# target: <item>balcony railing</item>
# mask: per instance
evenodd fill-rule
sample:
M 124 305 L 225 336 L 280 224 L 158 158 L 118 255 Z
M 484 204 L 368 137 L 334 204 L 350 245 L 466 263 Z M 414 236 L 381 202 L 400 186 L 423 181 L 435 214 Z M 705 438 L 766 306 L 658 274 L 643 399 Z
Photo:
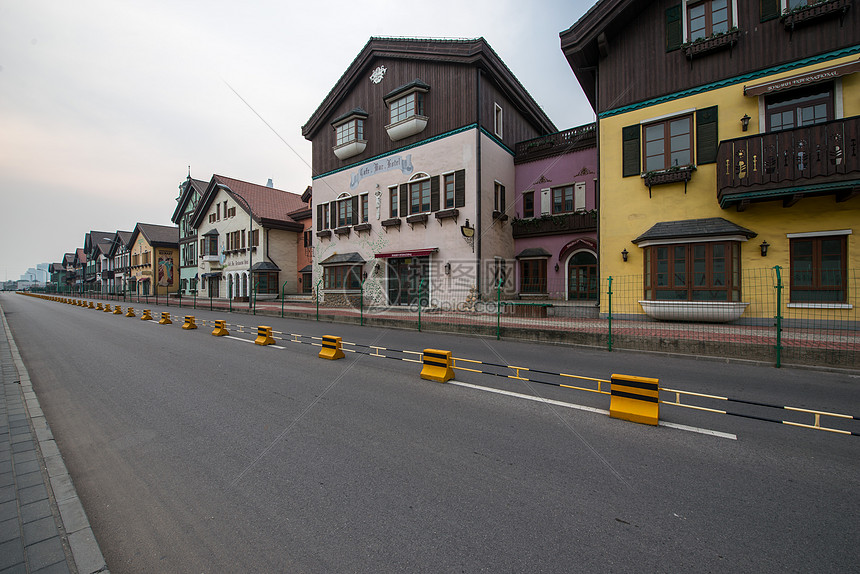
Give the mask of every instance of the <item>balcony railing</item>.
M 589 212 L 570 213 L 523 219 L 513 219 L 512 224 L 512 234 L 515 239 L 529 237 L 575 233 L 595 232 L 597 223 L 597 210 Z
M 515 163 L 519 163 L 571 152 L 596 146 L 596 127 L 594 123 L 582 126 L 517 143 L 515 147 Z
M 860 115 L 810 126 L 734 139 L 721 142 L 717 157 L 717 187 L 718 199 L 722 207 L 745 201 L 758 201 L 811 195 L 855 193 L 860 181 Z

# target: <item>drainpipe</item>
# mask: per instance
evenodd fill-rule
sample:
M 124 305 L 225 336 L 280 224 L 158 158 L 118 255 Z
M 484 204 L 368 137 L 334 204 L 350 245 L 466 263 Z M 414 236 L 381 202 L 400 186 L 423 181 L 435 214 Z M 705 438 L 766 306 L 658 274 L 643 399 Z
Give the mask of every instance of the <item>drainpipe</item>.
M 481 82 L 482 76 L 480 67 L 477 70 L 477 100 L 476 104 L 477 118 L 476 141 L 476 184 L 477 188 L 476 199 L 476 221 L 475 225 L 476 247 L 476 286 L 478 297 L 481 298 L 481 275 L 482 271 L 481 258 L 482 200 L 482 162 L 481 133 L 481 105 L 482 101 Z

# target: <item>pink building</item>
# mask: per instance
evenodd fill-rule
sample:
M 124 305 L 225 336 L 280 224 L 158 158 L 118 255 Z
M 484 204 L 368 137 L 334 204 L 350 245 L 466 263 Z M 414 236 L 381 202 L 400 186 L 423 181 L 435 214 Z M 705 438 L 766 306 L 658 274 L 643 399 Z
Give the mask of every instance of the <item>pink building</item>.
M 578 302 L 585 306 L 596 306 L 598 301 L 597 218 L 597 156 L 595 123 L 521 142 L 516 145 L 515 166 L 515 216 L 512 227 L 517 262 L 513 286 L 521 299 L 548 299 Z

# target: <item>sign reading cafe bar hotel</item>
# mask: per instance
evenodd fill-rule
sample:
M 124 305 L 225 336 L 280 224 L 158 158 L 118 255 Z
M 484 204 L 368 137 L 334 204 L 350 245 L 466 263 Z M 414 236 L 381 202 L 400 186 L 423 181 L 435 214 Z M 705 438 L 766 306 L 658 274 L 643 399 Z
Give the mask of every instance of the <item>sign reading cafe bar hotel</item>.
M 376 304 L 412 305 L 420 298 L 424 304 L 460 303 L 476 292 L 489 295 L 505 263 L 516 255 L 509 220 L 513 218 L 515 184 L 513 154 L 516 142 L 558 131 L 485 40 L 435 40 L 371 38 L 301 130 L 312 145 L 314 181 L 314 227 L 316 234 L 313 280 L 327 304 L 348 304 L 362 292 Z

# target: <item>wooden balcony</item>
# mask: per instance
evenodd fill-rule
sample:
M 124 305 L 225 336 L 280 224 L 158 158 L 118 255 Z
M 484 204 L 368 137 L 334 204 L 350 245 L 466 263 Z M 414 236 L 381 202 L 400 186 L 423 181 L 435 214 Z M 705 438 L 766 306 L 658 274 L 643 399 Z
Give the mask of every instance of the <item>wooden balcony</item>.
M 722 141 L 717 154 L 717 195 L 721 207 L 726 208 L 734 205 L 741 211 L 748 202 L 782 200 L 787 207 L 804 197 L 819 195 L 836 195 L 836 201 L 844 201 L 860 192 L 860 115 L 811 126 Z
M 582 126 L 517 143 L 515 147 L 515 164 L 523 163 L 592 147 L 596 147 L 596 124 L 588 124 Z
M 576 233 L 595 232 L 597 224 L 597 210 L 590 212 L 569 213 L 535 218 L 521 219 L 513 219 L 512 224 L 512 234 L 515 239 L 530 237 Z

